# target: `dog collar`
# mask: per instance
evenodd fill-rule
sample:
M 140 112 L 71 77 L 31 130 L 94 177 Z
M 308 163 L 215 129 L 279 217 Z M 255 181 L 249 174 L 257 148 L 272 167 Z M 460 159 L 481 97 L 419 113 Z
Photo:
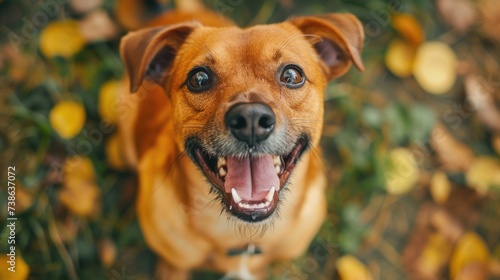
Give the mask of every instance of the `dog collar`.
M 262 252 L 260 248 L 255 246 L 254 244 L 249 244 L 242 248 L 228 249 L 226 255 L 229 256 L 236 256 L 244 254 L 247 255 L 252 255 L 261 254 Z

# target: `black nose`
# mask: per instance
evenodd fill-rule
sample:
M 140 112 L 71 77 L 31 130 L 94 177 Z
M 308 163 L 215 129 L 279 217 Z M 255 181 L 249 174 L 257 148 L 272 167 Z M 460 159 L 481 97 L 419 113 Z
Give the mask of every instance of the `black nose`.
M 255 144 L 268 138 L 274 129 L 276 118 L 274 113 L 270 107 L 261 103 L 238 103 L 229 109 L 225 116 L 225 121 L 226 125 L 234 136 L 239 140 L 247 143 L 251 147 L 255 146 Z

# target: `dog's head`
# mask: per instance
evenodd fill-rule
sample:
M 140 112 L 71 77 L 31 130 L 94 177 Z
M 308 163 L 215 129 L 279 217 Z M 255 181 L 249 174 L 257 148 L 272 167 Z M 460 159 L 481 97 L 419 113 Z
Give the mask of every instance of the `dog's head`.
M 323 109 L 323 95 L 327 82 L 345 73 L 353 62 L 358 69 L 364 70 L 360 55 L 364 36 L 360 22 L 351 14 L 329 14 L 315 17 L 297 17 L 279 24 L 255 26 L 245 29 L 234 27 L 213 28 L 203 26 L 196 22 L 146 29 L 129 34 L 122 40 L 121 51 L 130 79 L 132 92 L 136 92 L 146 78 L 163 86 L 173 106 L 172 118 L 176 129 L 172 132 L 182 151 L 186 152 L 202 171 L 223 202 L 223 207 L 238 218 L 250 222 L 262 221 L 275 212 L 282 191 L 300 158 L 308 148 L 318 144 L 322 127 Z

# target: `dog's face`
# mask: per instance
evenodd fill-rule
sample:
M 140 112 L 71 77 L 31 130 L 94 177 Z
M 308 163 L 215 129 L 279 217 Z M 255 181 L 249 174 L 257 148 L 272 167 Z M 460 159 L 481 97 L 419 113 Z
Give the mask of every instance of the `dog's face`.
M 132 91 L 136 91 L 144 78 L 152 79 L 164 87 L 172 103 L 174 128 L 173 134 L 182 151 L 186 152 L 203 173 L 221 199 L 224 208 L 236 217 L 248 222 L 259 222 L 271 216 L 278 206 L 280 195 L 301 156 L 308 148 L 316 146 L 321 134 L 323 111 L 323 92 L 328 81 L 346 72 L 352 61 L 359 69 L 363 68 L 360 57 L 363 35 L 359 22 L 351 15 L 332 14 L 327 16 L 297 18 L 279 24 L 258 26 L 246 29 L 234 27 L 218 28 L 205 27 L 195 23 L 190 23 L 141 31 L 129 35 L 122 41 L 122 53 L 131 79 Z

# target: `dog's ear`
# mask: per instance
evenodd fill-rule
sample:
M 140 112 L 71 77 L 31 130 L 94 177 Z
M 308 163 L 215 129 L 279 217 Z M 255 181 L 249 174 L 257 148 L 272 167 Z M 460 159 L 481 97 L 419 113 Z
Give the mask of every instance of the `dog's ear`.
M 156 83 L 163 85 L 168 75 L 168 72 L 175 58 L 177 52 L 186 39 L 193 30 L 201 25 L 197 21 L 173 25 L 143 29 L 135 32 L 131 32 L 122 38 L 120 46 L 120 53 L 130 80 L 130 91 L 135 92 L 139 89 L 144 79 L 151 79 Z
M 364 71 L 364 67 L 361 56 L 364 38 L 364 33 L 363 28 L 359 20 L 353 15 L 348 13 L 344 14 L 333 13 L 319 16 L 309 16 L 290 18 L 289 22 L 293 24 L 302 31 L 308 41 L 312 44 L 322 61 L 325 71 L 326 77 L 330 80 L 342 75 L 348 70 L 352 62 L 358 70 Z

